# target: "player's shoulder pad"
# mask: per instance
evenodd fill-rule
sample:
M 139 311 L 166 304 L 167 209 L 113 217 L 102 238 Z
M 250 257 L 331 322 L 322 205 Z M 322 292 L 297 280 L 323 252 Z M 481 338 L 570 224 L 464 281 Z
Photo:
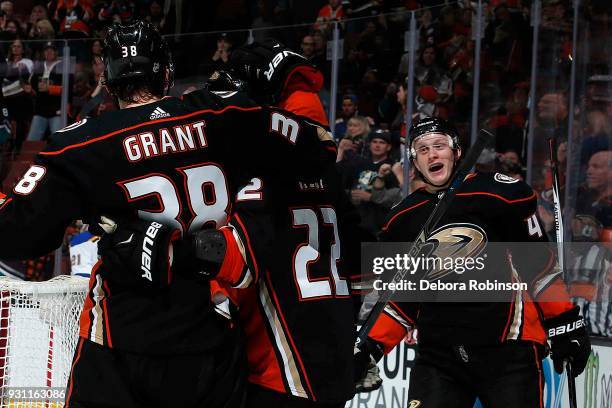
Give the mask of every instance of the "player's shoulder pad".
M 382 229 L 386 230 L 394 224 L 401 221 L 405 216 L 413 214 L 415 210 L 431 201 L 435 197 L 427 192 L 422 188 L 415 191 L 393 206 L 390 211 L 384 224 Z
M 461 189 L 461 193 L 467 193 L 488 195 L 497 198 L 502 201 L 511 203 L 521 200 L 537 199 L 537 197 L 532 188 L 524 181 L 507 176 L 500 173 L 476 173 L 469 176 L 464 185 L 466 187 Z
M 52 134 L 45 150 L 46 151 L 58 151 L 65 147 L 84 142 L 91 138 L 96 136 L 97 122 L 96 118 L 86 117 L 59 130 Z
M 531 187 L 524 181 L 507 176 L 500 173 L 476 173 L 467 180 L 458 195 L 471 195 L 475 196 L 479 195 L 489 197 L 495 199 L 501 206 L 509 206 L 520 213 L 524 212 L 526 216 L 530 215 L 535 210 L 537 203 L 537 195 Z
M 237 90 L 219 91 L 211 91 L 205 87 L 192 92 L 183 96 L 182 98 L 183 102 L 190 105 L 196 109 L 207 109 L 220 110 L 227 107 L 234 106 L 243 108 L 254 107 L 258 106 L 246 92 Z

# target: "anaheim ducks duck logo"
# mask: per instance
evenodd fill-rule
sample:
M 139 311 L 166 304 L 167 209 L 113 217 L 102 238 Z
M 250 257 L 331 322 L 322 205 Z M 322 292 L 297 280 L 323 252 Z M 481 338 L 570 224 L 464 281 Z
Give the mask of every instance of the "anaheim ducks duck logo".
M 448 224 L 435 230 L 423 246 L 423 254 L 433 262 L 427 262 L 428 270 L 423 278 L 431 281 L 438 280 L 454 272 L 458 264 L 464 263 L 466 259 L 477 257 L 484 249 L 487 243 L 487 236 L 485 231 L 480 227 L 474 224 L 468 223 L 455 223 Z

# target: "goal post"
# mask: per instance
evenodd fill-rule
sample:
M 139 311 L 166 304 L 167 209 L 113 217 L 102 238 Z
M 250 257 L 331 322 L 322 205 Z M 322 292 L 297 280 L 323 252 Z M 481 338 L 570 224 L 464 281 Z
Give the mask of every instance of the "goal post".
M 78 341 L 79 319 L 88 287 L 88 278 L 62 275 L 45 282 L 28 282 L 0 276 L 0 408 L 9 407 L 63 407 L 63 396 L 70 372 L 73 355 Z

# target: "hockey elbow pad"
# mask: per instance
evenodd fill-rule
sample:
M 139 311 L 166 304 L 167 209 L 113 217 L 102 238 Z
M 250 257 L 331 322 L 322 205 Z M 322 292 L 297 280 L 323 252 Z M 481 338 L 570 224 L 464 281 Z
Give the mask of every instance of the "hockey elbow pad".
M 562 373 L 565 360 L 569 360 L 572 364 L 574 377 L 578 375 L 584 370 L 591 351 L 590 339 L 586 330 L 584 318 L 580 314 L 579 306 L 574 308 L 549 319 L 545 320 L 544 324 L 551 344 L 551 358 L 557 373 Z
M 98 253 L 102 260 L 102 276 L 120 285 L 128 287 L 142 287 L 162 288 L 168 286 L 172 280 L 172 271 L 173 245 L 180 237 L 180 231 L 169 227 L 157 222 L 137 219 L 115 223 L 112 229 L 104 229 L 109 232 L 103 234 L 98 244 Z

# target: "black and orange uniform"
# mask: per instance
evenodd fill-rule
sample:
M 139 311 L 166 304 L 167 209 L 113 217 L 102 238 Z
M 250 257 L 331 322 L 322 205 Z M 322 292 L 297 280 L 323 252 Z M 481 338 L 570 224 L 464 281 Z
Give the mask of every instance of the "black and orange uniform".
M 254 178 L 246 191 L 253 197 L 240 196 L 230 225 L 235 226 L 248 244 L 248 251 L 258 264 L 251 267 L 259 278 L 252 287 L 235 291 L 233 296 L 239 307 L 240 320 L 245 332 L 249 371 L 248 408 L 267 405 L 308 407 L 341 406 L 354 394 L 353 370 L 354 320 L 354 308 L 346 258 L 358 259 L 359 242 L 355 231 L 348 231 L 358 223 L 352 218 L 357 216 L 340 185 L 340 177 L 333 168 L 323 177 L 301 177 L 289 182 L 280 182 L 276 179 Z
M 221 269 L 229 271 L 225 275 L 239 276 L 241 269 L 247 267 L 254 278 L 251 287 L 232 291 L 231 296 L 239 308 L 240 323 L 244 330 L 248 361 L 248 378 L 247 407 L 295 407 L 308 408 L 341 407 L 354 395 L 353 362 L 355 295 L 351 289 L 350 275 L 359 268 L 359 251 L 363 232 L 358 228 L 359 216 L 341 187 L 340 177 L 335 168 L 330 168 L 327 173 L 314 177 L 300 177 L 282 180 L 278 177 L 254 177 L 238 194 L 229 224 L 245 244 L 246 265 L 234 251 L 235 263 L 229 253 Z M 321 74 L 301 66 L 301 71 L 292 73 L 285 86 L 289 91 L 282 95 L 280 106 L 325 126 L 327 122 L 320 100 L 313 91 L 322 83 Z
M 547 338 L 543 320 L 554 317 L 573 308 L 565 286 L 556 272 L 554 254 L 546 245 L 534 245 L 528 256 L 522 251 L 509 257 L 490 257 L 485 263 L 485 271 L 495 272 L 496 276 L 505 276 L 507 282 L 527 282 L 528 291 L 507 291 L 507 302 L 455 303 L 432 302 L 410 303 L 391 302 L 370 333 L 370 337 L 383 345 L 387 353 L 405 336 L 409 327 L 418 327 L 419 353 L 410 380 L 409 399 L 421 401 L 424 407 L 450 406 L 455 407 L 472 406 L 477 395 L 487 407 L 541 406 L 543 383 L 540 361 L 544 356 L 544 347 Z M 477 246 L 493 243 L 508 243 L 508 249 L 512 255 L 512 243 L 545 242 L 546 238 L 536 215 L 537 197 L 531 188 L 523 182 L 498 174 L 473 173 L 468 176 L 459 190 L 451 206 L 428 240 L 442 242 L 480 240 Z M 425 220 L 436 206 L 438 194 L 429 193 L 424 188 L 414 192 L 392 210 L 381 236 L 382 241 L 397 242 L 409 242 L 415 239 L 422 225 L 418 220 Z
M 0 258 L 27 258 L 47 253 L 61 244 L 65 229 L 73 219 L 94 220 L 101 215 L 120 218 L 132 216 L 157 221 L 177 229 L 185 235 L 204 227 L 224 225 L 227 221 L 239 186 L 245 184 L 244 173 L 301 175 L 316 172 L 335 160 L 335 146 L 325 131 L 285 111 L 253 105 L 239 94 L 223 98 L 201 89 L 182 98 L 167 97 L 156 102 L 106 114 L 94 119 L 85 119 L 54 134 L 51 141 L 0 206 L 0 230 L 6 238 L 0 246 Z M 105 266 L 101 261 L 92 272 L 89 292 L 81 315 L 80 332 L 81 340 L 72 370 L 78 370 L 84 353 L 111 350 L 150 356 L 166 356 L 207 352 L 214 358 L 214 349 L 226 348 L 233 333 L 226 322 L 218 319 L 210 300 L 210 287 L 207 281 L 193 281 L 176 274 L 171 285 L 154 293 L 146 290 L 122 287 L 105 278 Z M 148 390 L 162 387 L 164 378 L 153 374 L 145 374 L 141 395 L 148 399 Z M 168 401 L 168 406 L 192 406 L 195 398 L 207 398 L 194 392 L 172 394 L 181 400 Z M 121 392 L 97 392 L 102 401 L 113 400 L 119 406 L 139 405 L 126 397 L 123 405 Z M 79 393 L 79 387 L 96 387 L 71 381 L 68 393 Z M 146 406 L 165 406 L 163 401 L 158 403 L 139 401 Z M 124 373 L 137 378 L 141 373 Z M 219 376 L 220 385 L 227 380 Z

